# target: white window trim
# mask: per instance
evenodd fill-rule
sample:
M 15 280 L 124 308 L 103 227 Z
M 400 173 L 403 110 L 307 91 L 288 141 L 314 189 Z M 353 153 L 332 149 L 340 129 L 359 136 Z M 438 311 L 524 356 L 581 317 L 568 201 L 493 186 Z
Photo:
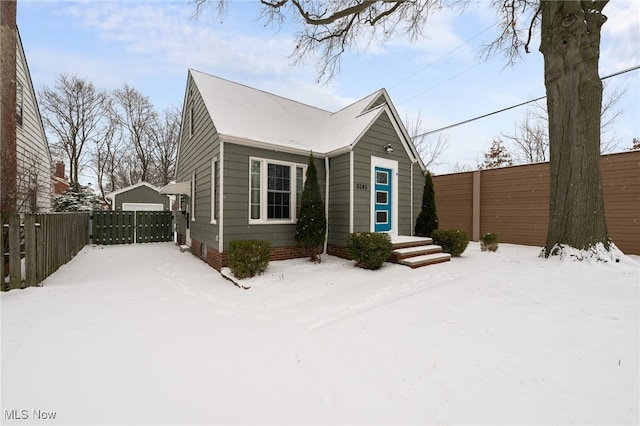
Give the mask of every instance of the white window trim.
M 216 195 L 220 196 L 216 193 L 216 188 L 217 182 L 215 172 L 215 166 L 217 162 L 219 167 L 218 155 L 211 160 L 211 209 L 210 213 L 211 217 L 210 224 L 217 224 L 218 220 L 215 217 Z
M 303 186 L 306 179 L 307 164 L 303 164 L 257 157 L 249 157 L 249 169 L 248 173 L 249 177 L 248 188 L 248 224 L 253 225 L 280 224 L 294 224 L 297 220 L 297 181 L 296 170 L 299 166 L 303 171 Z M 290 219 L 267 219 L 268 170 L 268 164 L 284 165 L 290 167 Z M 260 219 L 251 219 L 251 164 L 255 161 L 260 162 Z

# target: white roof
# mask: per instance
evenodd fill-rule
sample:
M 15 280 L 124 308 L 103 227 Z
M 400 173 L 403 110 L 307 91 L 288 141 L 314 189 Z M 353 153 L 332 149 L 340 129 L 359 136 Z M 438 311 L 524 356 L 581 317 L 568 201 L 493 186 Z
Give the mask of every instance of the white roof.
M 382 95 L 386 97 L 386 92 L 382 89 L 334 113 L 194 70 L 189 70 L 215 126 L 222 139 L 242 140 L 326 154 L 354 144 L 373 122 L 384 110 L 383 105 L 366 110 L 373 101 Z

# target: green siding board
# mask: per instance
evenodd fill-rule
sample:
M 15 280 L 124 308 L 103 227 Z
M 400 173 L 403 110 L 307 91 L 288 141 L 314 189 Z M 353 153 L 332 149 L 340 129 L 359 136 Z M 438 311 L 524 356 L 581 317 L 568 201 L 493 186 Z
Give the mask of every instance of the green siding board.
M 350 161 L 350 153 L 345 153 L 330 159 L 329 168 L 330 166 L 329 213 L 328 224 L 329 228 L 328 237 L 328 244 L 344 245 L 346 236 L 349 232 L 349 207 L 350 185 L 349 173 Z
M 370 231 L 371 197 L 371 156 L 398 161 L 397 179 L 398 183 L 398 231 L 399 235 L 412 235 L 411 212 L 411 159 L 403 148 L 401 140 L 397 134 L 390 119 L 386 114 L 382 114 L 358 142 L 354 148 L 354 177 L 356 183 L 360 182 L 369 184 L 369 191 L 354 191 L 354 232 Z M 390 143 L 395 150 L 391 153 L 384 152 L 383 147 Z M 416 163 L 413 168 L 420 168 Z
M 224 150 L 224 250 L 227 250 L 229 241 L 236 239 L 261 239 L 271 241 L 273 247 L 295 246 L 295 224 L 249 224 L 249 161 L 250 157 L 289 162 L 304 165 L 308 164 L 308 156 L 281 152 L 230 143 L 224 143 Z M 321 192 L 324 197 L 324 160 L 315 158 Z
M 208 246 L 217 248 L 216 238 L 219 233 L 217 224 L 211 224 L 211 160 L 220 153 L 220 142 L 218 134 L 197 88 L 190 78 L 187 85 L 187 93 L 184 105 L 182 120 L 184 124 L 180 136 L 180 143 L 176 178 L 178 182 L 191 180 L 194 170 L 196 174 L 195 185 L 195 213 L 195 221 L 190 221 L 190 228 L 191 238 L 204 243 Z M 176 216 L 176 231 L 184 235 L 186 232 L 185 216 L 178 212 Z M 194 131 L 192 135 L 189 134 L 188 121 L 189 111 L 192 104 L 194 108 Z

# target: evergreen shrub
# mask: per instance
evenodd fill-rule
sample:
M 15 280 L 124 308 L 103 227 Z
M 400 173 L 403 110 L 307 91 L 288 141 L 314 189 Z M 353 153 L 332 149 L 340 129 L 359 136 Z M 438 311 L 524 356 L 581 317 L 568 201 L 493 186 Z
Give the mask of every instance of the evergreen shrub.
M 495 252 L 498 248 L 498 239 L 496 233 L 484 233 L 480 239 L 480 246 L 482 251 L 490 251 Z
M 422 237 L 429 237 L 434 230 L 438 229 L 438 219 L 436 209 L 434 189 L 431 175 L 428 171 L 425 176 L 425 182 L 423 190 L 421 210 L 417 218 L 415 226 L 415 235 Z
M 236 278 L 241 279 L 252 277 L 256 275 L 261 274 L 268 268 L 270 255 L 271 244 L 269 241 L 257 240 L 232 240 L 229 244 L 228 259 L 228 265 L 231 271 Z
M 436 230 L 430 235 L 434 243 L 442 247 L 442 252 L 449 253 L 454 257 L 459 257 L 465 250 L 469 242 L 467 233 L 465 231 L 457 230 Z
M 364 232 L 362 233 L 352 233 L 347 236 L 347 250 L 351 256 L 356 262 L 356 266 L 366 269 L 375 270 L 379 269 L 390 256 L 392 249 L 392 244 L 389 235 L 382 233 Z
M 320 262 L 320 255 L 325 238 L 326 226 L 325 208 L 320 189 L 313 155 L 311 154 L 308 160 L 308 167 L 306 173 L 306 178 L 301 196 L 301 205 L 296 226 L 295 240 L 309 255 L 311 261 Z

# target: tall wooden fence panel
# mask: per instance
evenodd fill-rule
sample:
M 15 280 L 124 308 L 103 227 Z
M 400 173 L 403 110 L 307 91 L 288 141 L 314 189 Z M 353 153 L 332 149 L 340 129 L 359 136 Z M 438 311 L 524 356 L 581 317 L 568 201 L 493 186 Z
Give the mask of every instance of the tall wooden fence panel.
M 434 189 L 436 201 L 436 205 L 440 229 L 453 229 L 466 230 L 471 237 L 473 216 L 473 173 L 469 172 L 433 177 Z
M 547 235 L 549 203 L 549 163 L 535 164 L 444 175 L 433 177 L 435 195 L 440 229 L 464 229 L 475 240 L 484 232 L 495 232 L 501 242 L 539 246 L 544 245 Z M 601 156 L 601 165 L 606 218 L 609 235 L 617 246 L 625 253 L 640 255 L 640 150 Z
M 0 221 L 3 225 L 3 231 L 0 235 L 0 245 L 3 251 L 3 260 L 0 264 L 0 275 L 3 279 L 2 284 L 2 290 L 7 290 L 37 285 L 63 265 L 73 258 L 89 241 L 89 214 L 82 213 L 12 214 Z
M 173 237 L 172 230 L 172 223 L 173 217 L 171 211 L 119 211 L 94 211 L 92 214 L 92 239 L 94 244 L 110 245 L 115 244 L 124 244 L 154 242 L 163 242 L 172 241 Z

